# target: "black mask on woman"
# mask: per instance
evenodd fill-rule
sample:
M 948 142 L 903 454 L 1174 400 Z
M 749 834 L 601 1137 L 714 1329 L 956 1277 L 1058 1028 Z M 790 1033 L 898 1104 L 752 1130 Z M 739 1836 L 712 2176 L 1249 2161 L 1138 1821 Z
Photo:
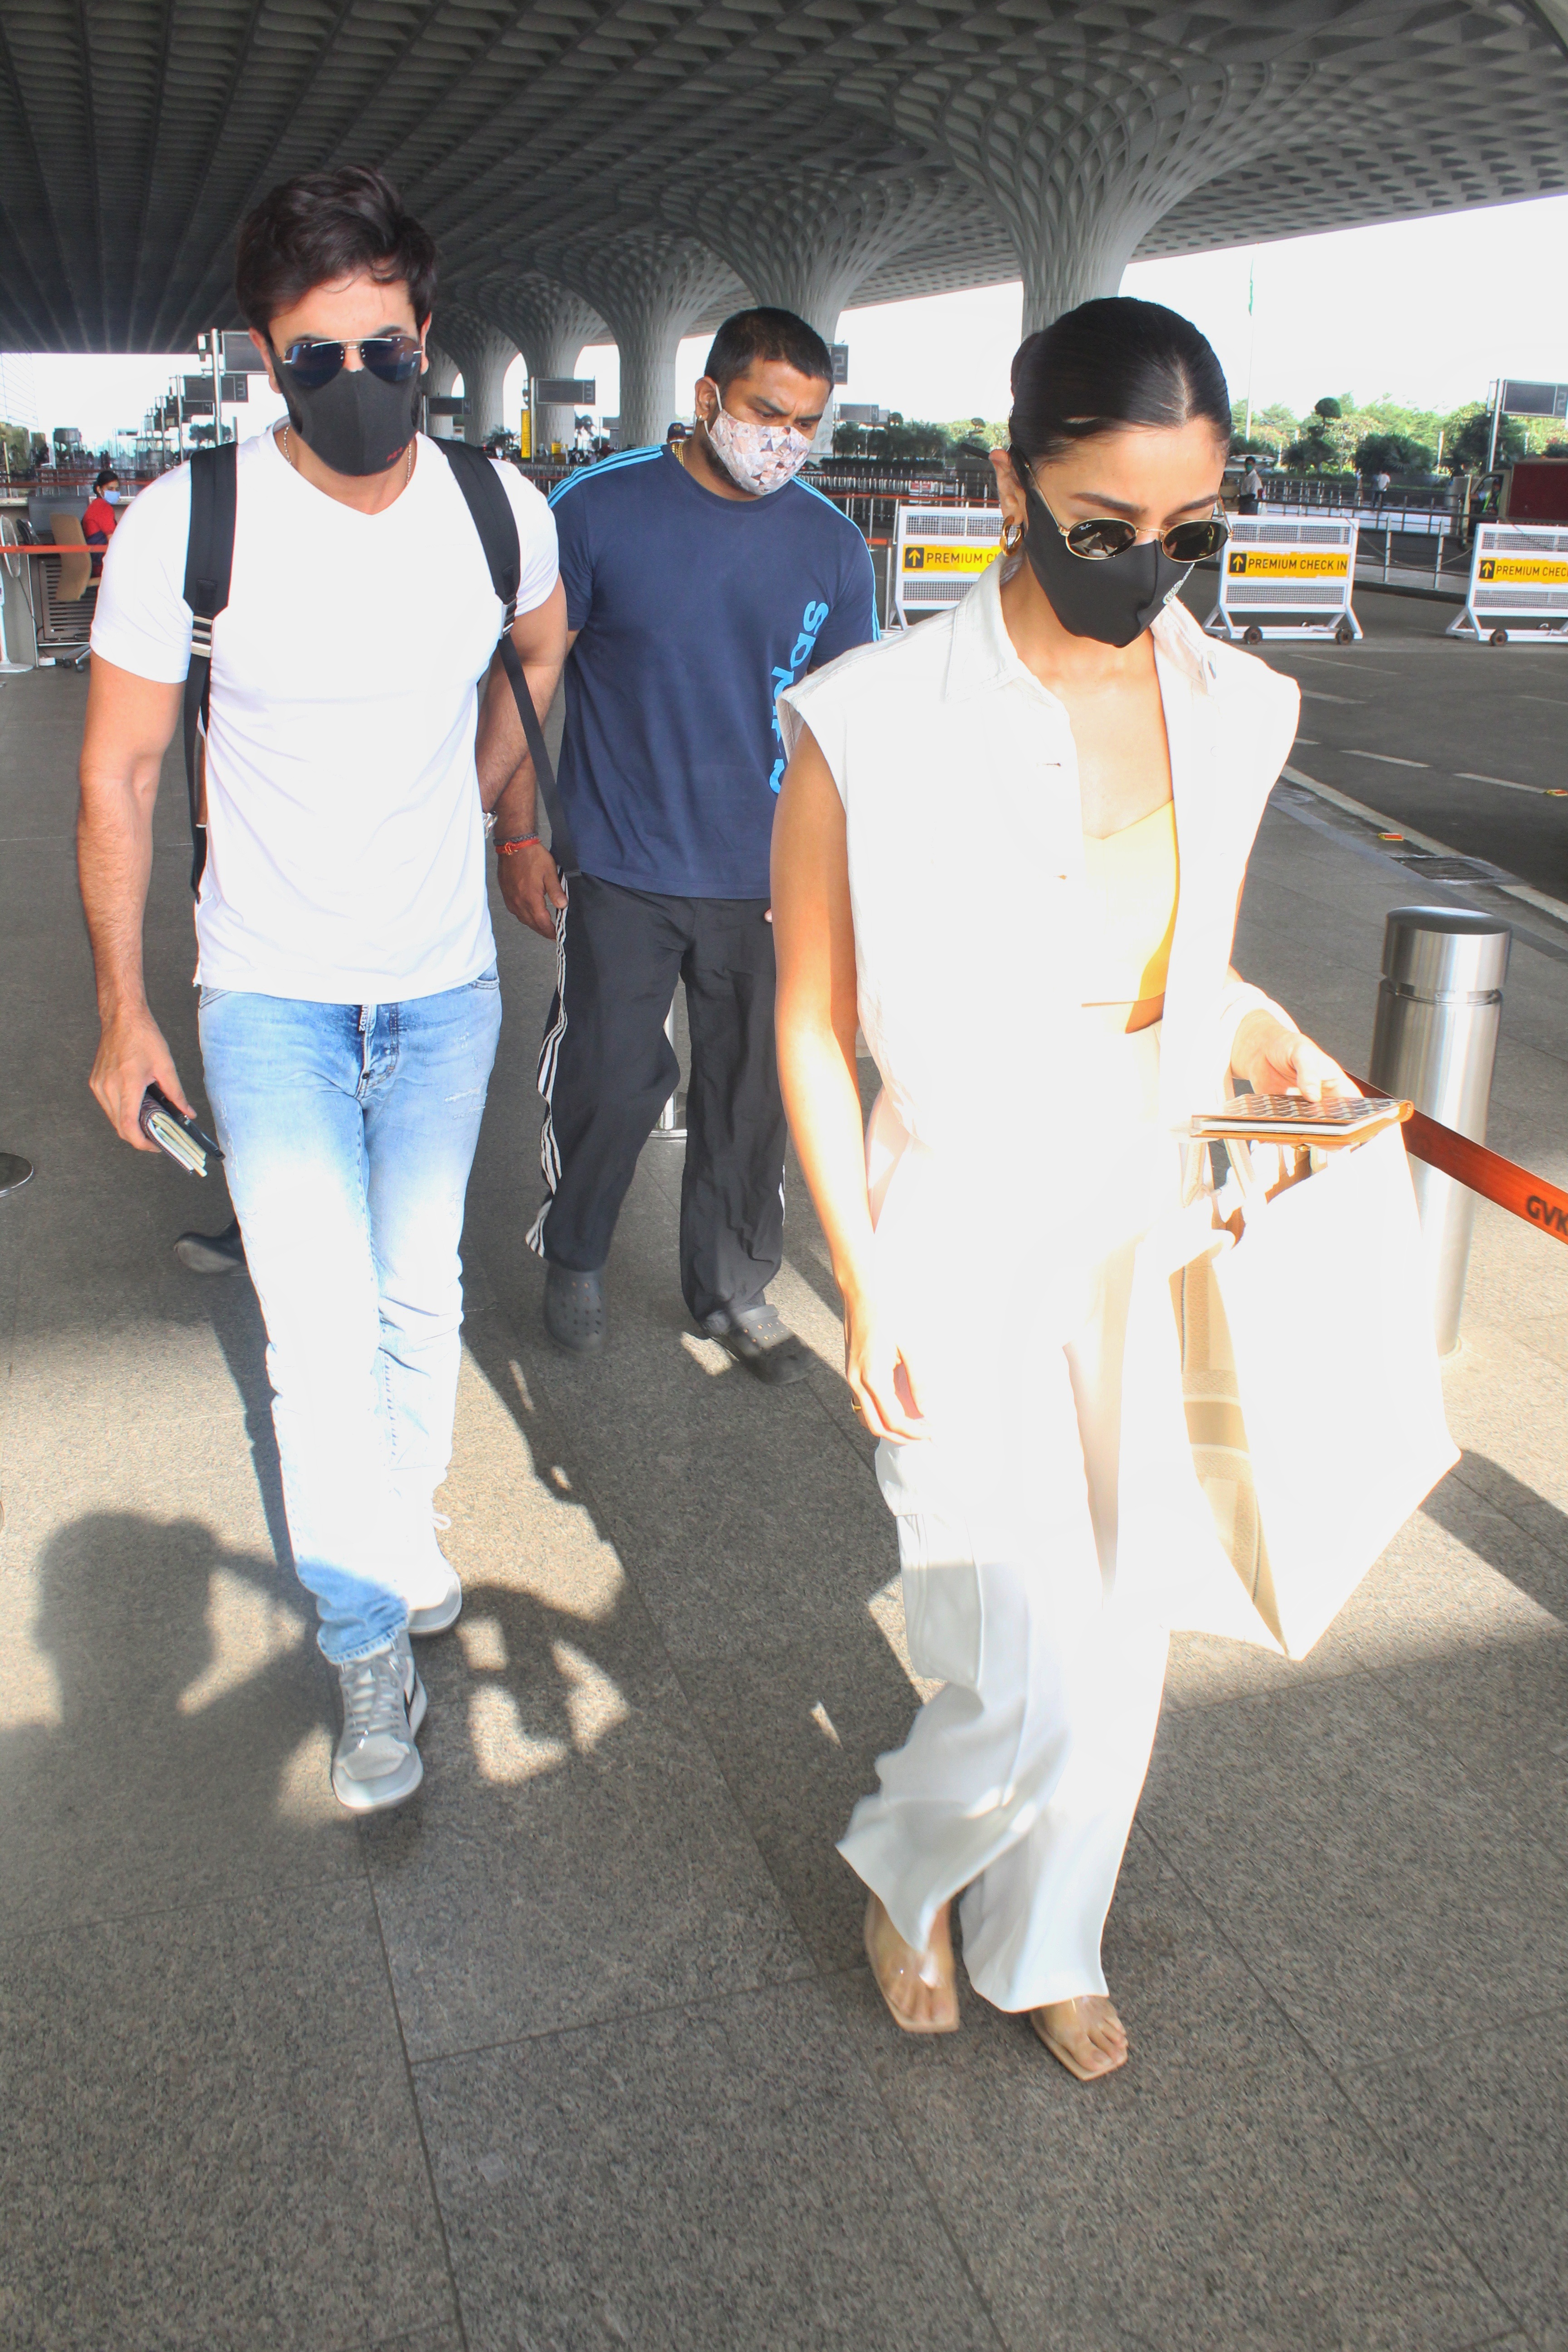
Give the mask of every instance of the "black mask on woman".
M 1148 629 L 1193 568 L 1173 561 L 1157 541 L 1136 545 L 1117 556 L 1089 561 L 1072 553 L 1047 508 L 1019 453 L 1013 452 L 1013 464 L 1026 496 L 1026 525 L 1024 551 L 1041 588 L 1064 628 L 1074 635 L 1092 638 L 1117 647 L 1126 647 Z
M 323 464 L 335 472 L 354 478 L 384 473 L 406 450 L 415 430 L 420 385 L 417 372 L 411 383 L 387 383 L 366 368 L 342 368 L 321 387 L 304 388 L 289 364 L 274 353 L 274 363 L 286 400 L 291 426 Z

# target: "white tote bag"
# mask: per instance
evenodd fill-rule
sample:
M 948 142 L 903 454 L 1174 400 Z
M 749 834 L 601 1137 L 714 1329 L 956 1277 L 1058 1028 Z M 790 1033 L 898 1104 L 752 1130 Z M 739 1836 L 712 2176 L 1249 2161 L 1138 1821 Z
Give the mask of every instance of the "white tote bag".
M 1420 1255 L 1417 1214 L 1401 1133 L 1391 1128 L 1366 1143 L 1328 1153 L 1321 1169 L 1268 1198 L 1256 1182 L 1243 1186 L 1241 1237 L 1216 1233 L 1213 1251 L 1173 1277 L 1180 1324 L 1188 1441 L 1218 1538 L 1259 1616 L 1289 1657 L 1304 1656 L 1405 1521 L 1459 1456 L 1447 1430 Z

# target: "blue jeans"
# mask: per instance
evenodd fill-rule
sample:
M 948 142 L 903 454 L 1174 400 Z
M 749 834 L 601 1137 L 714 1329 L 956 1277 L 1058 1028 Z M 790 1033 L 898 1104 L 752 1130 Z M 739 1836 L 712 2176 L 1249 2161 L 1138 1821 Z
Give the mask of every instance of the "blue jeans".
M 321 1650 L 335 1663 L 365 1655 L 406 1623 L 400 1572 L 426 1559 L 435 1541 L 432 1498 L 449 1465 L 462 1318 L 460 1241 L 465 1199 L 501 1020 L 495 966 L 468 985 L 419 1000 L 359 1007 L 202 989 L 199 1019 L 205 1085 L 268 1337 L 267 1360 L 290 1539 L 299 1577 L 318 1602 Z

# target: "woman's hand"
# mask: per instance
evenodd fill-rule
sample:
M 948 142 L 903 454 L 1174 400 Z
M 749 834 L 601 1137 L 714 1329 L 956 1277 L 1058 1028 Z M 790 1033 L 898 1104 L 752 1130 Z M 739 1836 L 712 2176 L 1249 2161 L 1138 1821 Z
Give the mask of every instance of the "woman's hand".
M 1360 1089 L 1331 1057 L 1307 1036 L 1279 1022 L 1273 1014 L 1260 1010 L 1250 1013 L 1238 1024 L 1232 1053 L 1232 1071 L 1252 1092 L 1263 1095 L 1297 1094 L 1312 1102 L 1334 1095 L 1359 1097 Z
M 889 1318 L 869 1296 L 845 1301 L 846 1373 L 855 1407 L 871 1435 L 896 1443 L 919 1442 L 930 1433 L 924 1416 L 918 1376 L 906 1346 L 897 1339 Z

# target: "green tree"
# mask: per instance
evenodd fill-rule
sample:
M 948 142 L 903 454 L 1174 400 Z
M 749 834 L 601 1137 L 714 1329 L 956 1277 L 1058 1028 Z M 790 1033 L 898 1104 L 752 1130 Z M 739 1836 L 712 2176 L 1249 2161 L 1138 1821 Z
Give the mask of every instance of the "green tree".
M 0 445 L 3 448 L 5 465 L 12 473 L 25 473 L 32 469 L 31 434 L 27 427 L 0 421 Z
M 1486 468 L 1491 436 L 1490 410 L 1482 403 L 1470 403 L 1444 420 L 1445 437 L 1442 465 L 1450 473 L 1482 471 Z M 1526 455 L 1526 439 L 1521 420 L 1506 416 L 1501 420 L 1497 443 L 1497 456 L 1500 462 Z
M 1370 476 L 1384 471 L 1390 475 L 1432 472 L 1435 462 L 1435 448 L 1405 434 L 1378 429 L 1362 436 L 1352 454 L 1357 471 Z

